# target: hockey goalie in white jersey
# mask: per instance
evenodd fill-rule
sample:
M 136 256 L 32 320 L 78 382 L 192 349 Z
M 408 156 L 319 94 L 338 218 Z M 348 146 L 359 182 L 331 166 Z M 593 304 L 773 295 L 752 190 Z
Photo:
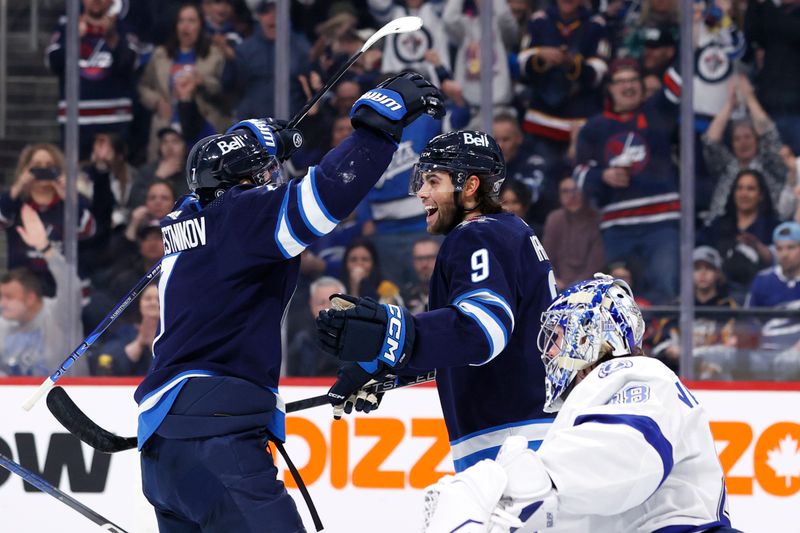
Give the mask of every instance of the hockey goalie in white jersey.
M 659 361 L 641 355 L 644 321 L 626 282 L 599 274 L 564 291 L 543 314 L 539 343 L 546 371 L 546 411 L 559 413 L 537 453 L 529 449 L 524 439 L 508 437 L 495 460 L 484 460 L 456 476 L 447 476 L 425 491 L 425 533 L 632 532 L 653 533 L 734 532 L 729 519 L 724 479 L 704 409 L 673 372 Z

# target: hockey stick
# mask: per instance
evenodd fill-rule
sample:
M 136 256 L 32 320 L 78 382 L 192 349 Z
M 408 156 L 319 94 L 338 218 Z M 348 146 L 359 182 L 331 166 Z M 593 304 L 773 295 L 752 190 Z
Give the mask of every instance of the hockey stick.
M 72 434 L 93 448 L 104 453 L 115 453 L 137 447 L 137 437 L 122 437 L 114 434 L 102 428 L 89 418 L 74 402 L 62 387 L 54 387 L 48 394 L 46 403 L 53 416 Z M 435 379 L 435 370 L 403 381 L 395 377 L 365 387 L 369 392 L 376 393 L 386 392 L 398 388 L 429 382 Z M 286 404 L 286 414 L 323 405 L 330 405 L 330 398 L 326 395 L 318 396 L 299 400 Z
M 107 531 L 118 533 L 127 533 L 125 530 L 73 498 L 37 475 L 10 459 L 4 455 L 0 454 L 0 466 L 17 475 L 30 484 L 60 501 Z
M 160 261 L 141 279 L 137 283 L 117 305 L 101 322 L 61 364 L 58 369 L 43 382 L 36 391 L 22 406 L 27 412 L 48 391 L 85 352 L 97 339 L 122 313 L 138 296 L 150 282 L 160 274 L 161 268 Z
M 361 56 L 368 49 L 379 40 L 391 34 L 404 33 L 419 30 L 422 26 L 422 19 L 415 16 L 399 17 L 391 21 L 386 24 L 371 36 L 364 44 L 359 51 L 352 55 L 324 85 L 287 124 L 287 128 L 295 128 L 300 121 L 306 116 L 309 111 L 330 89 L 342 76 Z

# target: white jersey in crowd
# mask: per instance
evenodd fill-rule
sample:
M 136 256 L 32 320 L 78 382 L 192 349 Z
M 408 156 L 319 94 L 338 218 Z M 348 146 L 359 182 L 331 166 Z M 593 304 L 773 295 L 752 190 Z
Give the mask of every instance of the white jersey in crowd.
M 723 475 L 704 409 L 673 372 L 657 360 L 645 357 L 623 357 L 601 364 L 573 389 L 567 398 L 537 454 L 541 459 L 556 488 L 558 496 L 555 527 L 545 531 L 651 533 L 679 531 L 702 531 L 721 525 L 730 526 Z

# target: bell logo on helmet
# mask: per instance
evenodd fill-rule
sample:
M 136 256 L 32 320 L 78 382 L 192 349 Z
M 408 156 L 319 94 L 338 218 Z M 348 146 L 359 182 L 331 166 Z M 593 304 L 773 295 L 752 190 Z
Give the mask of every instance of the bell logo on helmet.
M 221 140 L 216 143 L 218 148 L 221 150 L 223 156 L 230 152 L 240 149 L 245 147 L 245 142 L 243 137 L 237 135 L 232 137 L 230 141 Z
M 488 138 L 486 134 L 473 135 L 472 133 L 468 132 L 463 132 L 464 143 L 469 145 L 473 145 L 485 147 L 489 147 L 489 143 Z

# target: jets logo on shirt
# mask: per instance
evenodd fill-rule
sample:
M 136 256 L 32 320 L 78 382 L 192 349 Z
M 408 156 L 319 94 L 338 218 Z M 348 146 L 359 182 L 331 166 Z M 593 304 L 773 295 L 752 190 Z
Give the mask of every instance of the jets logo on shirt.
M 643 170 L 649 162 L 650 156 L 650 150 L 644 137 L 638 131 L 627 131 L 618 133 L 610 137 L 605 146 L 605 159 L 610 167 L 621 167 L 629 169 L 631 175 L 636 174 Z

